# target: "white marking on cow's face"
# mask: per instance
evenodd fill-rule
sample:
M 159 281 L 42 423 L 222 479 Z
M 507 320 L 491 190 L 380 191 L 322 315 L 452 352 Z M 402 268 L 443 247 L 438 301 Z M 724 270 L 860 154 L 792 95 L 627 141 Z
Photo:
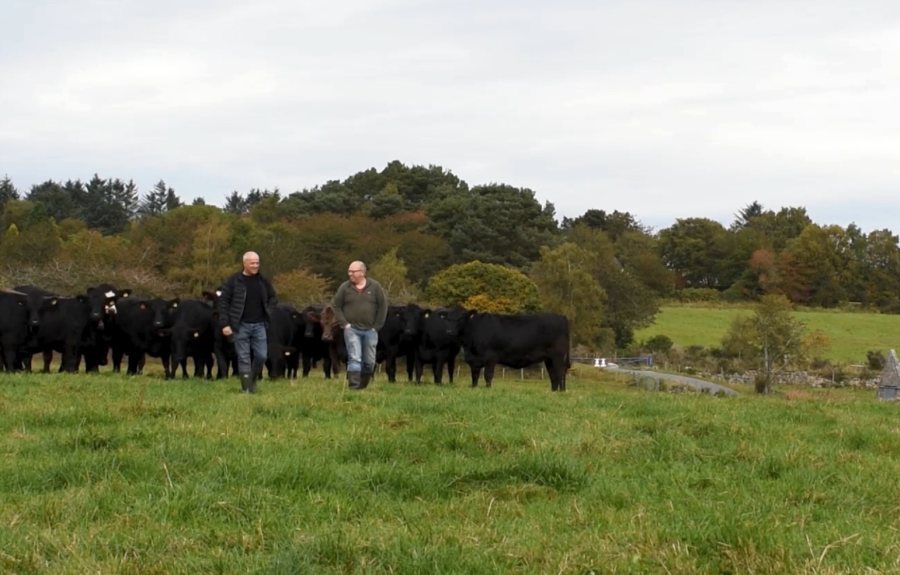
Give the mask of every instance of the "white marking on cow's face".
M 215 293 L 217 297 L 221 296 L 222 295 L 222 291 L 217 289 Z
M 108 298 L 113 298 L 116 296 L 116 292 L 112 291 L 108 291 L 103 295 Z

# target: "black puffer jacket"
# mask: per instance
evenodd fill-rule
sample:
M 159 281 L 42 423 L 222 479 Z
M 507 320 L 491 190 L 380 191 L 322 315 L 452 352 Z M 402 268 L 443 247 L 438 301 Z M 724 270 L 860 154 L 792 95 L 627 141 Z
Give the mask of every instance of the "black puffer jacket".
M 241 272 L 237 272 L 228 278 L 222 287 L 222 292 L 217 301 L 220 328 L 230 325 L 234 331 L 242 319 L 247 292 L 245 281 L 246 276 Z M 264 292 L 265 310 L 267 322 L 269 318 L 269 310 L 277 304 L 276 293 L 272 285 L 263 275 L 259 274 L 261 285 Z

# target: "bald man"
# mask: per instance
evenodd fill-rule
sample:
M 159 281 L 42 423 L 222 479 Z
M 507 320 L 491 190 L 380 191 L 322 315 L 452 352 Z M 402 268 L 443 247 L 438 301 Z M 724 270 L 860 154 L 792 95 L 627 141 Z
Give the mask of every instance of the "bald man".
M 260 272 L 260 258 L 256 252 L 248 251 L 242 256 L 242 270 L 229 277 L 222 286 L 222 292 L 218 300 L 219 321 L 222 334 L 226 337 L 234 337 L 235 348 L 238 359 L 238 370 L 241 381 L 242 393 L 255 393 L 257 381 L 267 357 L 267 343 L 266 330 L 269 318 L 269 310 L 277 304 L 276 293 L 272 285 Z
M 350 389 L 361 390 L 367 387 L 373 375 L 376 362 L 376 349 L 378 338 L 378 331 L 385 324 L 388 308 L 388 298 L 382 286 L 374 279 L 367 277 L 367 266 L 361 261 L 353 261 L 348 268 L 348 280 L 342 283 L 334 295 L 332 303 L 337 321 L 342 328 L 348 355 L 347 375 Z

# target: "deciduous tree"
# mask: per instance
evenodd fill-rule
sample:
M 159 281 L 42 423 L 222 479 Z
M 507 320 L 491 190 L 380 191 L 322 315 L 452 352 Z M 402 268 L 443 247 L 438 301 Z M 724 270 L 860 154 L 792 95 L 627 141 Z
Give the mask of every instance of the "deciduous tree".
M 426 290 L 426 297 L 435 304 L 447 306 L 472 304 L 480 301 L 482 305 L 497 304 L 512 313 L 537 310 L 540 306 L 540 299 L 537 287 L 530 279 L 521 272 L 510 267 L 476 261 L 451 266 L 437 274 L 430 280 Z M 480 299 L 471 299 L 478 295 Z
M 332 290 L 327 279 L 304 268 L 299 268 L 286 272 L 278 273 L 273 276 L 273 283 L 280 301 L 293 304 L 297 309 L 301 309 L 308 305 L 321 304 L 328 301 Z
M 663 260 L 669 268 L 675 272 L 680 281 L 682 287 L 724 288 L 731 284 L 730 278 L 724 277 L 723 262 L 727 254 L 727 233 L 721 224 L 707 218 L 685 218 L 676 220 L 675 224 L 659 233 L 660 249 Z
M 402 259 L 398 257 L 398 248 L 394 247 L 367 267 L 370 273 L 384 287 L 392 304 L 397 304 L 414 302 L 417 298 L 417 291 L 408 279 L 407 275 L 408 271 L 406 265 Z
M 533 265 L 529 276 L 538 288 L 543 309 L 562 314 L 569 318 L 572 344 L 587 346 L 595 350 L 602 348 L 605 343 L 603 324 L 607 295 L 593 275 L 596 270 L 594 258 L 590 252 L 572 243 L 565 243 L 555 248 L 542 247 L 540 260 Z
M 755 388 L 758 393 L 768 393 L 771 388 L 774 373 L 777 369 L 802 361 L 804 348 L 804 328 L 803 323 L 793 317 L 790 301 L 782 295 L 767 295 L 762 297 L 752 316 L 736 318 L 723 339 L 723 348 L 731 353 L 757 363 L 761 372 Z

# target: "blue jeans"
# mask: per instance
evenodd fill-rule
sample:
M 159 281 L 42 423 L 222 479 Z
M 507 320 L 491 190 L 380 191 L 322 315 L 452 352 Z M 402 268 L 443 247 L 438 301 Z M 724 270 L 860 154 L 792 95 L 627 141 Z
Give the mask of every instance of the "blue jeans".
M 348 358 L 348 365 L 347 369 L 348 373 L 364 371 L 370 373 L 374 372 L 376 361 L 376 348 L 378 340 L 378 332 L 374 329 L 358 329 L 348 325 L 344 330 L 344 335 Z
M 248 323 L 240 322 L 234 334 L 235 349 L 238 360 L 238 374 L 253 374 L 258 376 L 261 372 L 267 358 L 267 345 L 266 322 Z

